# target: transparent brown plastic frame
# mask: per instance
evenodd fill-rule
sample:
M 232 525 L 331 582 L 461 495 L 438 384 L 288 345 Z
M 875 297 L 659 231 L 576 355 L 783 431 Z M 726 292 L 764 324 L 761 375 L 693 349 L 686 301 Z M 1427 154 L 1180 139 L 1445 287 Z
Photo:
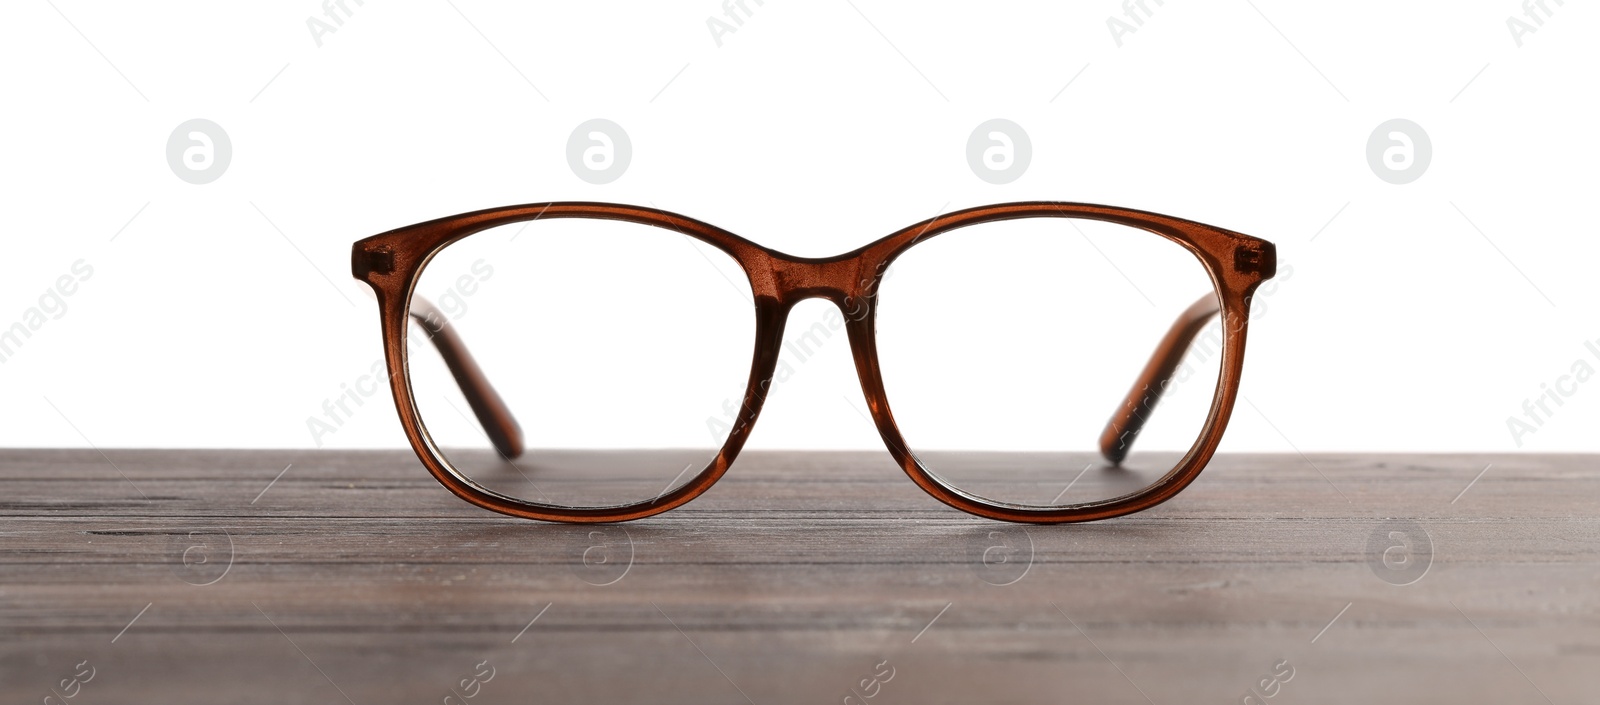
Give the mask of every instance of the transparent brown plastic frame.
M 783 254 L 701 221 L 654 208 L 594 202 L 550 202 L 487 209 L 411 225 L 360 240 L 352 248 L 353 275 L 373 287 L 378 301 L 385 357 L 397 410 L 412 449 L 435 478 L 462 499 L 498 513 L 538 520 L 581 523 L 629 521 L 662 513 L 691 501 L 716 483 L 733 463 L 759 415 L 778 362 L 788 313 L 801 300 L 822 297 L 841 308 L 859 380 L 872 418 L 890 453 L 914 483 L 940 502 L 975 515 L 1012 522 L 1057 523 L 1098 520 L 1141 511 L 1172 498 L 1195 479 L 1215 453 L 1235 403 L 1244 360 L 1250 298 L 1258 285 L 1275 274 L 1275 247 L 1265 240 L 1188 220 L 1137 210 L 1068 202 L 1015 202 L 954 211 L 910 226 L 849 253 L 827 258 L 803 258 Z M 612 219 L 674 230 L 726 252 L 743 268 L 754 295 L 755 341 L 750 375 L 735 425 L 715 458 L 688 482 L 648 502 L 606 507 L 571 507 L 534 503 L 489 490 L 453 468 L 427 432 L 413 397 L 407 359 L 408 319 L 415 319 L 438 349 L 494 447 L 508 460 L 523 453 L 523 438 L 516 421 L 447 319 L 413 291 L 421 273 L 438 251 L 479 231 L 519 222 L 558 218 Z M 1066 506 L 1027 506 L 992 501 L 947 485 L 924 467 L 898 431 L 881 378 L 874 334 L 876 291 L 889 265 L 909 248 L 948 231 L 977 224 L 1019 218 L 1073 218 L 1106 221 L 1148 231 L 1185 247 L 1203 264 L 1215 288 L 1176 320 L 1100 437 L 1100 452 L 1114 465 L 1124 458 L 1192 342 L 1213 316 L 1221 314 L 1222 356 L 1217 387 L 1202 432 L 1176 467 L 1145 489 L 1114 498 Z

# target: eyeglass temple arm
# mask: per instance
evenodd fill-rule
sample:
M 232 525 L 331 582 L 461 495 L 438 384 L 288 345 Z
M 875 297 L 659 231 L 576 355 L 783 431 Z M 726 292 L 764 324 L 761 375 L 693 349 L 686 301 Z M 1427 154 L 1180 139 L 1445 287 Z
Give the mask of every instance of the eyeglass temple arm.
M 524 452 L 524 438 L 519 425 L 506 404 L 488 380 L 446 315 L 426 298 L 413 294 L 408 314 L 427 331 L 429 339 L 440 354 L 486 434 L 499 453 L 508 460 L 519 457 Z
M 1188 349 L 1209 321 L 1220 312 L 1217 296 L 1213 293 L 1207 293 L 1178 316 L 1161 341 L 1122 404 L 1114 413 L 1100 437 L 1100 449 L 1103 456 L 1115 466 L 1125 458 L 1173 376 Z

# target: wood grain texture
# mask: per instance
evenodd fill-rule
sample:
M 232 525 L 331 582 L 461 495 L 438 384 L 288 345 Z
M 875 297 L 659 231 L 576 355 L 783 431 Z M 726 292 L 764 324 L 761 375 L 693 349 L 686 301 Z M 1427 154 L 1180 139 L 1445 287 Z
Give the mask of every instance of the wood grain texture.
M 883 453 L 747 453 L 708 494 L 676 511 L 627 525 L 575 527 L 504 518 L 467 506 L 435 483 L 408 452 L 0 450 L 0 693 L 7 701 L 349 703 L 464 702 L 838 703 L 851 693 L 861 703 L 1236 702 L 1283 660 L 1295 671 L 1271 702 L 1600 702 L 1600 458 L 1589 456 L 1222 455 L 1178 499 L 1144 513 L 1100 523 L 1026 528 L 969 517 L 927 498 Z M 1370 539 L 1419 528 L 1433 545 L 1428 571 L 1412 585 L 1393 585 Z M 87 660 L 95 675 L 70 699 L 60 682 Z M 488 668 L 495 676 L 475 691 L 460 681 Z M 894 676 L 875 690 L 860 681 L 890 667 Z

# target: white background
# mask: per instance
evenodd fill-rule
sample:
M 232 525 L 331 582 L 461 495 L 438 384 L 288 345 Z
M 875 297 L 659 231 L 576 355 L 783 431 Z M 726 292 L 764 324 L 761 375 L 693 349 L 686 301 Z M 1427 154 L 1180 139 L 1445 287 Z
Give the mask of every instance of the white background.
M 11 326 L 80 258 L 95 273 L 0 369 L 0 445 L 312 447 L 305 422 L 380 355 L 376 307 L 347 269 L 351 241 L 393 227 L 482 207 L 576 198 L 653 205 L 697 217 L 795 255 L 835 255 L 942 210 L 1027 198 L 1084 201 L 1156 210 L 1272 239 L 1289 276 L 1252 329 L 1243 393 L 1223 450 L 1514 450 L 1506 420 L 1572 366 L 1600 336 L 1596 227 L 1587 217 L 1596 194 L 1596 13 L 1591 3 L 1556 4 L 1518 48 L 1506 24 L 1524 8 L 1511 0 L 1402 3 L 1166 0 L 1117 46 L 1106 19 L 1125 16 L 1118 2 L 988 3 L 967 12 L 879 0 L 749 1 L 743 25 L 717 45 L 705 22 L 724 13 L 716 1 L 516 4 L 466 0 L 367 0 L 318 46 L 305 22 L 324 10 L 312 0 L 265 3 L 27 1 L 8 4 L 0 31 L 4 199 L 0 199 L 0 326 Z M 749 447 L 882 447 L 873 427 L 839 401 L 860 394 L 842 337 L 772 394 Z M 575 177 L 564 154 L 572 128 L 595 116 L 617 121 L 633 139 L 633 163 L 620 180 L 598 187 Z M 965 144 L 975 125 L 997 116 L 1023 125 L 1034 144 L 1030 169 L 1010 185 L 985 184 L 966 166 Z M 180 181 L 166 164 L 166 139 L 179 123 L 197 117 L 218 122 L 232 139 L 233 160 L 220 180 L 201 186 Z M 1433 142 L 1432 164 L 1415 183 L 1394 186 L 1376 177 L 1365 159 L 1368 134 L 1391 117 L 1418 122 Z M 1600 381 L 1580 386 L 1521 449 L 1599 451 Z M 325 442 L 331 448 L 402 446 L 404 435 L 382 395 Z M 790 331 L 822 318 L 823 302 L 798 307 Z

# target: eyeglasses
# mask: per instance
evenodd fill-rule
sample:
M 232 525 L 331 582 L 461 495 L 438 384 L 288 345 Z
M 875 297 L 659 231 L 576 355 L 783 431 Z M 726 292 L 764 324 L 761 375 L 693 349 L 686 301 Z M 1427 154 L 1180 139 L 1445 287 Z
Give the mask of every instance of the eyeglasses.
M 980 516 L 1016 522 L 1053 523 L 1103 519 L 1147 509 L 1173 497 L 1195 479 L 1216 451 L 1235 401 L 1242 371 L 1251 296 L 1275 271 L 1274 245 L 1240 233 L 1154 213 L 1077 203 L 1019 201 L 940 214 L 843 255 L 816 259 L 786 255 L 700 221 L 653 208 L 589 202 L 550 202 L 477 211 L 396 229 L 353 244 L 353 275 L 376 290 L 392 393 L 409 443 L 435 479 L 464 500 L 506 515 L 561 522 L 613 522 L 643 518 L 681 506 L 708 490 L 733 465 L 771 391 L 846 339 L 871 420 L 890 453 L 914 483 L 946 505 Z M 808 298 L 832 303 L 818 322 L 785 336 L 791 309 Z

